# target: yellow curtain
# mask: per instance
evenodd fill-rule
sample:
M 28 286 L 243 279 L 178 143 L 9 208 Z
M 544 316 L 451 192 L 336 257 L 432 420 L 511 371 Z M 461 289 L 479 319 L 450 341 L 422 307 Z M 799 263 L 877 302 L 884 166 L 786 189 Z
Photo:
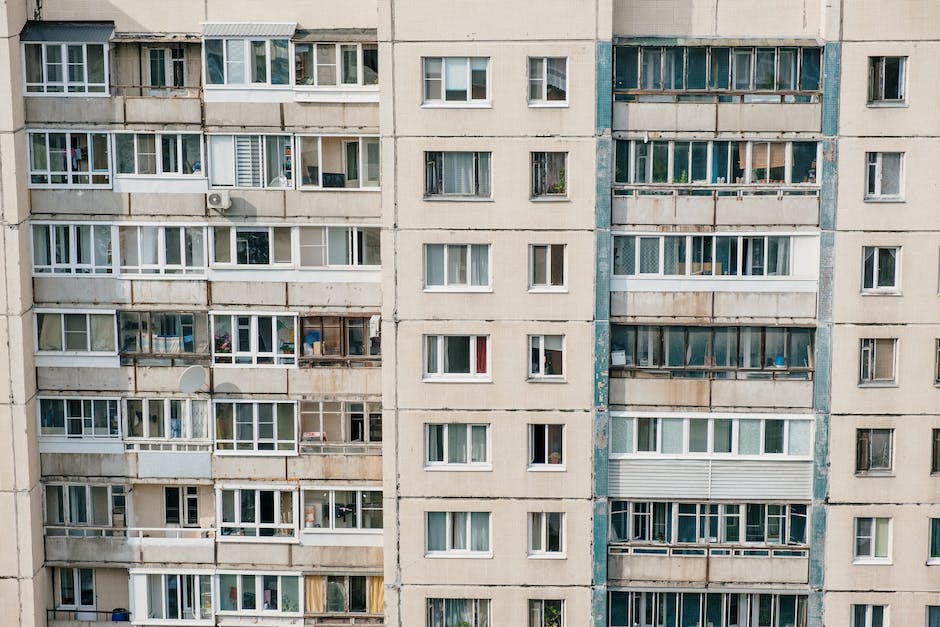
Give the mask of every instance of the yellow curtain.
M 380 614 L 384 613 L 384 577 L 380 576 L 368 577 L 369 601 L 369 612 L 375 614 Z
M 326 576 L 309 575 L 305 577 L 305 598 L 306 612 L 311 613 L 321 613 L 325 611 L 325 592 Z

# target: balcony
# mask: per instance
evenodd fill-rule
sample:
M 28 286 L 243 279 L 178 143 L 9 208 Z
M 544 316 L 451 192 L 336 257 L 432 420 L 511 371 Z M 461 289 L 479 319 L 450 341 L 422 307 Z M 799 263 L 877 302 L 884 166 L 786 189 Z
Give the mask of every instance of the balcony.
M 102 563 L 112 566 L 132 566 L 144 563 L 214 563 L 215 530 L 210 528 L 129 528 L 84 526 L 79 527 L 45 526 L 46 559 L 51 562 L 79 562 Z
M 127 622 L 131 614 L 112 610 L 78 610 L 46 609 L 47 627 L 89 627 L 106 622 Z
M 821 128 L 821 105 L 818 96 L 813 97 L 814 102 L 798 103 L 791 102 L 795 96 L 783 94 L 777 95 L 734 94 L 724 95 L 701 95 L 663 94 L 633 95 L 639 101 L 631 102 L 619 101 L 623 94 L 615 94 L 612 126 L 615 131 L 701 132 L 802 133 L 819 133 Z M 753 98 L 760 98 L 761 102 L 753 102 Z M 681 98 L 691 98 L 682 102 Z
M 380 627 L 385 625 L 384 617 L 380 615 L 342 614 L 333 614 L 313 615 L 305 614 L 304 625 L 307 627 L 336 627 L 359 626 L 369 625 L 375 627 Z
M 651 581 L 702 587 L 710 584 L 803 585 L 807 583 L 809 549 L 804 546 L 769 545 L 723 546 L 694 545 L 682 546 L 668 546 L 652 544 L 620 544 L 608 546 L 608 580 L 619 585 Z

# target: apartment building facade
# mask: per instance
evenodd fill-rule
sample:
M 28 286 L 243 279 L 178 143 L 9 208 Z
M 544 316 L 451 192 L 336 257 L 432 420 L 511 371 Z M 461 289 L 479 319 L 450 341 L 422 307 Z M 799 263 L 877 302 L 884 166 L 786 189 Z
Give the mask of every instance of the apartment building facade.
M 239 2 L 107 4 L 48 0 L 5 4 L 0 186 L 4 259 L 0 442 L 0 607 L 15 608 L 13 624 L 69 627 L 124 619 L 139 625 L 284 625 L 701 627 L 940 626 L 940 509 L 930 483 L 940 471 L 937 326 L 931 314 L 938 284 L 929 167 L 933 142 L 931 68 L 940 10 L 926 3 L 577 0 L 450 3 L 446 11 L 423 0 L 357 0 L 339 5 Z

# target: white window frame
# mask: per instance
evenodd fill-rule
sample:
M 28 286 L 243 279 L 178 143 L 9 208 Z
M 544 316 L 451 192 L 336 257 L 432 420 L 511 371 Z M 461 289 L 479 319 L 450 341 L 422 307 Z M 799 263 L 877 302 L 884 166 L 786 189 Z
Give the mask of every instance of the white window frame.
M 892 386 L 897 384 L 898 378 L 898 354 L 899 342 L 898 338 L 886 338 L 879 337 L 875 338 L 860 338 L 859 367 L 859 386 L 874 386 L 883 385 Z M 891 378 L 877 378 L 878 349 L 879 345 L 883 346 L 885 342 L 890 342 L 892 347 L 890 359 L 891 363 Z
M 562 599 L 528 599 L 528 627 L 565 627 L 566 623 L 565 618 L 565 601 Z M 549 619 L 546 615 L 547 611 L 546 606 L 547 603 L 558 604 L 558 610 L 557 621 L 545 622 Z
M 529 56 L 527 66 L 527 99 L 529 107 L 564 107 L 568 106 L 570 92 L 568 83 L 569 67 L 569 60 L 567 56 Z M 562 60 L 564 64 L 564 77 L 565 99 L 548 99 L 548 63 L 550 59 L 555 61 Z M 541 69 L 538 76 L 533 76 L 533 61 L 541 63 Z M 539 96 L 534 98 L 532 97 L 534 81 L 540 83 Z
M 173 91 L 186 89 L 188 76 L 186 47 L 181 44 L 170 44 L 166 45 L 152 44 L 142 48 L 143 64 L 145 68 L 146 87 L 151 95 L 164 95 Z M 164 74 L 166 78 L 166 85 L 154 85 L 151 60 L 151 51 L 162 52 L 162 62 Z M 176 85 L 175 77 L 177 66 L 181 77 L 181 85 Z
M 447 607 L 457 603 L 467 604 L 471 618 L 470 624 L 475 626 L 481 624 L 483 619 L 489 620 L 488 625 L 493 625 L 491 607 L 491 600 L 487 598 L 455 598 L 427 597 L 426 602 L 426 627 L 436 627 L 440 625 L 453 626 L 448 624 L 445 617 L 449 615 Z
M 862 293 L 896 293 L 900 292 L 901 282 L 901 246 L 862 246 L 862 278 L 861 289 Z M 893 284 L 889 285 L 879 285 L 878 283 L 880 272 L 880 255 L 881 251 L 891 251 L 894 250 L 894 263 Z M 869 250 L 872 254 L 872 265 L 871 288 L 865 285 L 869 281 L 868 270 L 866 266 L 866 260 Z
M 77 531 L 68 535 L 102 535 L 101 531 L 93 528 L 124 528 L 126 524 L 126 518 L 120 519 L 124 524 L 116 525 L 115 514 L 126 515 L 126 501 L 127 491 L 125 485 L 111 484 L 64 482 L 53 481 L 43 484 L 43 524 L 48 527 L 91 528 L 85 533 Z M 107 522 L 103 524 L 95 523 L 94 500 L 91 492 L 92 488 L 102 488 L 106 490 L 107 512 Z M 48 492 L 52 487 L 61 490 L 62 502 L 62 509 L 61 514 L 64 522 L 54 522 L 49 519 L 50 513 L 47 506 L 48 500 Z M 71 498 L 72 489 L 77 489 L 84 492 L 85 506 L 87 521 L 73 522 Z M 50 533 L 47 529 L 47 535 L 63 535 Z
M 207 227 L 200 225 L 194 225 L 116 224 L 119 244 L 115 256 L 119 265 L 121 275 L 131 275 L 135 278 L 157 278 L 161 280 L 176 278 L 188 278 L 194 275 L 205 275 L 208 265 Z M 180 230 L 179 240 L 180 246 L 179 254 L 180 264 L 171 264 L 167 262 L 167 229 Z M 201 254 L 194 256 L 192 266 L 186 262 L 187 255 L 186 244 L 188 238 L 194 239 L 201 238 Z M 124 246 L 126 234 L 133 232 L 137 264 L 124 264 L 128 246 Z M 157 255 L 155 263 L 143 263 L 144 253 L 143 248 L 147 240 L 155 242 Z
M 527 336 L 528 381 L 565 381 L 567 374 L 567 365 L 566 334 L 536 334 Z M 546 345 L 548 339 L 561 339 L 561 373 L 546 373 L 546 360 L 548 352 Z M 534 363 L 533 356 L 534 351 L 538 351 L 538 361 Z
M 852 604 L 852 627 L 888 627 L 889 623 L 888 616 L 889 605 L 857 604 Z M 876 614 L 880 615 L 880 619 L 875 619 Z M 862 616 L 858 616 L 861 610 Z
M 293 87 L 300 89 L 333 89 L 338 90 L 354 88 L 360 88 L 378 90 L 378 70 L 376 74 L 376 81 L 368 83 L 364 82 L 364 46 L 374 47 L 378 55 L 378 43 L 365 41 L 361 42 L 342 42 L 292 41 L 292 58 L 296 59 L 297 55 L 301 54 L 297 48 L 311 46 L 310 52 L 312 64 L 311 83 L 300 83 L 296 73 L 296 64 L 293 73 Z M 344 47 L 356 47 L 357 62 L 356 66 L 357 78 L 356 82 L 346 82 L 342 81 L 344 63 L 342 55 Z M 333 84 L 319 84 L 318 70 L 320 66 L 330 66 L 334 68 L 336 80 Z M 317 53 L 320 46 L 326 47 L 334 46 L 334 64 L 322 64 L 317 62 Z
M 490 470 L 492 466 L 491 459 L 491 434 L 490 423 L 473 423 L 438 422 L 424 424 L 425 441 L 425 449 L 424 462 L 425 470 L 468 471 Z M 466 430 L 465 441 L 465 462 L 450 462 L 451 452 L 450 429 L 461 428 Z M 481 460 L 473 460 L 473 430 L 484 429 L 485 447 L 485 458 Z M 431 446 L 431 429 L 440 429 L 440 439 L 442 454 L 442 460 L 433 460 Z
M 566 537 L 566 512 L 550 512 L 540 511 L 538 512 L 529 512 L 527 516 L 528 520 L 528 558 L 554 559 L 565 559 L 567 546 Z M 559 531 L 559 547 L 556 551 L 549 548 L 549 525 L 550 517 L 560 516 Z
M 529 423 L 527 427 L 528 450 L 527 457 L 527 469 L 531 471 L 566 471 L 566 463 L 567 435 L 564 423 Z M 551 431 L 556 429 L 560 431 L 561 451 L 550 450 L 552 440 Z M 536 433 L 539 429 L 544 431 L 544 450 L 536 451 Z M 558 453 L 558 461 L 551 461 L 554 453 Z M 544 462 L 534 460 L 539 455 L 544 458 Z
M 38 430 L 41 439 L 53 438 L 57 439 L 64 438 L 68 440 L 117 440 L 123 437 L 122 427 L 123 417 L 120 399 L 116 397 L 80 397 L 38 396 L 36 405 Z M 43 424 L 43 406 L 47 403 L 61 403 L 61 409 L 63 420 L 62 433 L 43 433 L 46 428 Z M 102 403 L 104 403 L 108 418 L 107 434 L 95 433 L 100 428 L 95 426 L 95 419 Z M 81 414 L 77 415 L 69 415 L 70 404 L 79 402 Z M 112 415 L 114 420 L 113 433 L 111 419 Z M 85 414 L 90 409 L 90 414 Z M 113 408 L 113 414 L 109 413 Z
M 244 399 L 213 399 L 211 421 L 214 437 L 214 455 L 291 456 L 298 454 L 298 410 L 296 401 L 287 401 L 265 400 L 255 401 Z M 278 413 L 282 406 L 291 407 L 293 414 L 293 427 L 292 440 L 283 440 L 278 438 Z M 252 436 L 250 440 L 239 438 L 239 419 L 238 412 L 239 406 L 250 406 Z M 220 405 L 231 405 L 231 438 L 222 438 L 218 424 L 218 409 Z M 261 405 L 271 405 L 271 420 L 270 427 L 273 437 L 261 438 L 262 425 L 260 413 Z
M 425 557 L 440 557 L 487 558 L 493 556 L 492 545 L 492 512 L 474 511 L 427 511 L 425 517 Z M 429 548 L 431 532 L 431 514 L 442 514 L 445 526 L 445 549 L 433 549 Z M 474 543 L 472 519 L 474 514 L 485 515 L 487 520 L 486 543 L 486 549 L 472 549 Z M 463 515 L 464 535 L 466 543 L 466 548 L 454 547 L 455 526 L 458 524 L 457 515 Z
M 241 36 L 225 36 L 221 37 L 202 37 L 202 69 L 205 79 L 203 89 L 235 88 L 244 89 L 292 89 L 294 85 L 293 48 L 289 37 Z M 272 83 L 273 41 L 281 41 L 285 43 L 286 49 L 286 59 L 288 72 L 285 83 Z M 210 83 L 209 78 L 210 74 L 208 64 L 208 41 L 222 41 L 222 83 Z M 229 71 L 229 42 L 241 41 L 243 47 L 242 68 L 244 80 L 240 82 L 234 82 Z M 265 43 L 265 82 L 255 82 L 251 81 L 252 63 L 252 47 L 253 43 Z
M 421 57 L 422 75 L 422 107 L 490 107 L 491 89 L 490 57 L 452 56 Z M 466 75 L 467 97 L 463 100 L 446 100 L 447 71 L 447 59 L 454 60 L 464 60 L 466 65 Z M 484 69 L 486 77 L 485 96 L 481 98 L 473 98 L 473 91 L 472 74 L 473 62 L 481 59 L 485 61 Z M 441 69 L 439 79 L 429 78 L 428 69 L 428 62 L 435 60 L 439 61 Z M 440 98 L 428 98 L 428 87 L 429 81 L 440 81 Z
M 208 443 L 213 439 L 210 410 L 208 400 L 188 398 L 159 398 L 129 397 L 122 400 L 122 409 L 125 439 L 129 442 L 145 441 L 170 442 L 179 442 L 194 441 Z M 131 435 L 131 404 L 135 402 L 140 402 L 142 414 L 142 435 Z M 151 407 L 154 403 L 162 406 L 163 426 L 163 435 L 151 434 L 151 415 Z M 194 435 L 194 409 L 197 405 L 202 407 L 205 421 L 205 434 L 201 436 Z M 180 432 L 180 437 L 173 437 L 171 404 L 175 402 L 181 403 Z
M 190 624 L 199 620 L 196 624 L 205 624 L 213 618 L 214 613 L 212 601 L 214 597 L 214 576 L 211 572 L 183 571 L 165 572 L 143 572 L 131 570 L 132 589 L 137 586 L 143 587 L 144 593 L 141 597 L 147 604 L 145 610 L 141 614 L 142 622 L 163 621 L 167 624 Z M 167 609 L 169 587 L 168 582 L 171 578 L 176 580 L 176 596 L 175 605 L 178 610 L 179 618 L 163 618 L 168 614 Z M 151 578 L 159 578 L 161 608 L 156 613 L 151 605 Z M 186 588 L 192 592 L 193 606 L 187 607 Z M 203 598 L 203 583 L 208 583 L 208 599 Z M 203 610 L 205 601 L 208 601 L 208 608 Z
M 199 512 L 200 490 L 199 486 L 191 485 L 169 485 L 164 487 L 163 511 L 164 515 L 164 523 L 169 528 L 176 526 L 187 528 L 200 528 Z M 168 490 L 175 490 L 176 494 L 177 506 L 179 518 L 179 522 L 175 523 L 168 522 L 169 513 L 166 506 L 167 502 Z M 190 522 L 191 518 L 195 518 L 195 522 Z
M 108 43 L 84 42 L 48 42 L 30 41 L 21 43 L 22 65 L 24 95 L 31 97 L 35 96 L 74 97 L 110 97 L 109 87 L 110 83 L 110 61 L 109 57 L 110 49 Z M 101 46 L 102 50 L 104 79 L 102 83 L 88 81 L 88 46 Z M 28 46 L 40 46 L 41 52 L 41 59 L 42 81 L 38 83 L 28 83 L 26 64 L 27 55 L 26 50 Z M 83 80 L 73 82 L 69 81 L 69 72 L 68 49 L 72 46 L 82 46 L 82 68 Z M 48 56 L 50 47 L 60 48 L 62 81 L 48 81 Z M 30 86 L 39 86 L 39 90 L 31 90 Z M 54 87 L 61 88 L 55 91 L 49 91 Z
M 217 541 L 252 542 L 297 542 L 297 532 L 298 494 L 295 486 L 275 485 L 245 484 L 236 485 L 222 484 L 216 486 L 216 515 Z M 262 492 L 273 492 L 274 518 L 275 522 L 271 523 L 260 522 L 261 509 L 260 502 Z M 243 495 L 251 493 L 254 504 L 254 521 L 241 521 Z M 231 494 L 234 517 L 233 521 L 224 521 L 223 499 L 227 493 Z M 286 512 L 282 511 L 281 502 L 284 494 L 290 495 L 290 511 Z
M 194 132 L 122 132 L 112 132 L 113 145 L 111 150 L 114 156 L 114 175 L 119 178 L 207 178 L 207 173 L 204 167 L 205 159 L 205 152 L 202 133 Z M 152 136 L 154 140 L 154 147 L 155 171 L 151 173 L 140 173 L 140 158 L 141 154 L 140 143 L 141 136 Z M 120 172 L 119 137 L 131 137 L 133 149 L 133 172 Z M 184 168 L 183 151 L 183 136 L 198 137 L 199 148 L 198 157 L 189 172 Z M 178 169 L 174 171 L 163 171 L 163 143 L 161 139 L 165 136 L 176 137 L 175 159 Z M 198 169 L 194 168 L 195 163 L 199 165 Z
M 381 228 L 376 226 L 365 226 L 311 225 L 297 227 L 298 250 L 294 257 L 297 261 L 297 265 L 303 269 L 324 268 L 361 269 L 378 269 L 381 265 L 381 243 L 379 247 L 377 263 L 366 263 L 375 259 L 366 259 L 368 250 L 367 239 L 371 237 L 381 239 Z M 343 230 L 346 243 L 345 262 L 341 264 L 331 263 L 331 231 Z M 321 265 L 311 264 L 305 264 L 303 260 L 303 248 L 323 248 L 325 263 Z M 304 239 L 305 231 L 319 229 L 321 233 L 319 242 L 309 242 Z
M 289 312 L 244 312 L 210 311 L 210 332 L 212 344 L 212 363 L 214 367 L 297 367 L 298 349 L 296 338 L 299 322 L 297 314 Z M 278 318 L 286 318 L 292 320 L 293 325 L 294 349 L 292 353 L 283 353 L 278 351 L 277 342 L 277 326 Z M 258 346 L 258 322 L 260 318 L 272 318 L 272 344 L 273 352 L 261 352 Z M 221 352 L 216 343 L 217 333 L 216 328 L 221 318 L 228 318 L 231 331 L 230 341 L 231 345 L 231 352 Z M 242 350 L 236 350 L 236 338 L 238 331 L 237 318 L 249 317 L 249 347 Z M 272 360 L 268 363 L 259 363 L 259 359 Z
M 380 137 L 376 135 L 324 135 L 298 134 L 294 136 L 295 145 L 294 152 L 297 164 L 294 169 L 298 171 L 296 189 L 301 190 L 319 190 L 345 192 L 350 191 L 381 191 L 381 154 Z M 358 181 L 355 186 L 345 186 L 340 187 L 324 186 L 323 178 L 326 173 L 321 165 L 325 162 L 323 140 L 336 140 L 341 142 L 341 157 L 344 182 L 351 180 Z M 303 154 L 303 143 L 316 139 L 317 157 L 317 178 L 316 182 L 305 183 L 307 163 L 302 160 Z M 358 169 L 357 178 L 352 179 L 348 178 L 346 152 L 348 144 L 358 144 Z M 376 171 L 376 177 L 367 177 L 370 167 L 368 146 L 372 144 L 378 147 L 378 162 L 374 164 Z
M 208 157 L 208 165 L 205 169 L 210 189 L 225 189 L 248 190 L 254 189 L 277 190 L 296 189 L 294 146 L 293 135 L 285 133 L 210 133 L 206 135 L 205 153 Z M 258 152 L 252 154 L 252 159 L 256 159 L 259 166 L 259 177 L 260 185 L 246 185 L 238 183 L 238 138 L 257 138 L 258 144 Z M 227 141 L 219 138 L 231 138 L 231 160 L 232 170 L 226 172 L 231 175 L 232 184 L 223 183 L 213 180 L 214 168 L 212 161 L 213 150 L 212 145 L 213 141 L 220 142 Z M 287 138 L 287 149 L 288 153 L 279 155 L 279 175 L 272 179 L 268 179 L 268 155 L 267 144 L 270 138 Z M 289 164 L 289 169 L 282 168 L 284 164 Z
M 492 246 L 488 243 L 440 243 L 432 242 L 423 244 L 424 262 L 424 273 L 423 288 L 425 292 L 492 292 Z M 443 284 L 429 284 L 431 261 L 428 249 L 433 246 L 443 247 L 443 267 L 440 271 L 444 280 Z M 473 284 L 473 268 L 474 251 L 478 251 L 483 247 L 486 260 L 486 272 L 485 283 L 479 285 Z M 464 255 L 466 282 L 451 281 L 450 272 L 449 273 L 451 257 L 455 253 Z
M 530 185 L 530 200 L 539 202 L 552 201 L 563 201 L 568 199 L 569 186 L 568 167 L 568 153 L 564 151 L 532 151 L 530 155 L 531 178 Z M 553 189 L 547 183 L 543 184 L 541 180 L 544 176 L 547 181 L 548 175 L 549 163 L 553 161 L 553 156 L 557 158 L 561 154 L 562 168 L 558 178 L 564 178 L 564 192 L 552 192 L 547 190 Z
M 529 244 L 529 292 L 567 292 L 568 265 L 566 244 Z M 559 285 L 553 282 L 552 271 L 554 258 L 558 254 L 562 254 L 562 281 Z M 536 282 L 536 259 L 539 254 L 544 254 L 545 277 L 547 282 L 543 283 Z
M 270 226 L 258 225 L 220 225 L 210 227 L 211 267 L 248 269 L 259 268 L 288 268 L 294 266 L 296 257 L 294 252 L 297 247 L 297 228 L 287 225 Z M 268 263 L 264 264 L 256 263 L 239 263 L 238 258 L 238 247 L 239 235 L 247 233 L 262 233 L 267 235 Z M 287 233 L 289 241 L 290 259 L 286 261 L 276 261 L 276 235 L 279 231 Z M 224 236 L 224 231 L 228 231 L 229 249 L 229 257 L 228 261 L 218 259 L 218 255 L 222 253 L 216 247 L 217 239 Z
M 855 475 L 892 475 L 894 467 L 894 428 L 856 428 Z M 875 466 L 875 448 L 873 440 L 876 433 L 882 436 L 887 436 L 888 452 L 888 466 Z M 862 450 L 863 439 L 859 436 L 864 433 L 868 433 L 866 445 L 868 450 Z M 860 467 L 859 462 L 864 460 L 864 467 Z
M 102 130 L 31 129 L 27 133 L 28 162 L 29 172 L 28 187 L 39 189 L 110 189 L 112 185 L 113 157 L 111 147 L 110 132 Z M 65 135 L 66 153 L 64 157 L 66 165 L 65 171 L 52 170 L 49 146 L 49 138 L 51 134 Z M 82 155 L 88 162 L 88 170 L 73 169 L 73 159 L 70 154 L 73 137 L 85 135 L 88 155 Z M 92 140 L 93 136 L 103 136 L 107 155 L 107 169 L 94 169 L 94 149 Z M 35 156 L 33 150 L 33 137 L 38 135 L 44 136 L 43 142 L 46 165 L 46 169 L 37 169 L 33 167 Z M 66 176 L 66 182 L 51 182 L 54 176 Z M 87 177 L 88 182 L 76 182 L 77 177 Z M 34 181 L 34 177 L 46 177 L 46 182 Z M 94 177 L 105 177 L 104 182 L 94 182 Z
M 493 196 L 493 182 L 492 178 L 493 164 L 492 151 L 452 151 L 438 150 L 424 152 L 425 166 L 424 200 L 461 200 L 484 201 L 491 200 Z M 447 165 L 444 161 L 447 154 L 471 154 L 473 162 L 472 182 L 473 190 L 469 193 L 451 193 L 445 191 L 445 176 L 447 169 Z M 441 162 L 436 158 L 439 153 Z M 486 189 L 483 189 L 485 183 Z
M 446 334 L 425 334 L 423 338 L 423 381 L 476 382 L 491 381 L 492 361 L 491 339 L 490 335 L 474 334 L 468 335 Z M 469 351 L 470 373 L 449 373 L 444 371 L 444 338 L 462 338 L 467 337 L 469 344 Z M 487 361 L 485 372 L 476 372 L 476 355 L 478 338 L 484 338 L 487 353 L 486 357 Z M 433 372 L 428 370 L 429 350 L 435 350 L 437 370 Z
M 325 486 L 303 485 L 300 491 L 300 501 L 299 505 L 303 514 L 301 530 L 305 533 L 324 534 L 324 533 L 339 534 L 382 534 L 383 527 L 365 527 L 363 513 L 367 510 L 372 511 L 381 510 L 384 522 L 384 505 L 381 487 L 333 486 Z M 315 511 L 312 526 L 308 526 L 308 514 L 305 495 L 309 492 L 329 492 L 329 511 L 331 515 L 322 519 L 329 522 L 329 526 L 314 526 L 316 520 Z M 342 516 L 341 505 L 337 504 L 336 492 L 354 492 L 356 501 L 355 507 L 356 527 L 339 527 L 335 525 L 336 518 Z M 379 507 L 366 507 L 363 497 L 365 493 L 372 493 Z
M 37 221 L 31 223 L 32 262 L 33 276 L 40 277 L 68 274 L 77 277 L 86 277 L 98 275 L 115 276 L 118 272 L 118 229 L 114 224 L 88 222 L 55 222 Z M 90 249 L 91 263 L 83 263 L 79 261 L 79 250 L 80 233 L 87 228 Z M 47 242 L 51 264 L 37 264 L 37 241 L 40 237 Z M 98 258 L 99 238 L 107 233 L 110 260 Z M 60 234 L 64 236 L 68 259 L 64 261 L 57 260 L 57 254 L 60 244 Z M 66 233 L 60 233 L 60 229 L 65 229 Z
M 853 559 L 854 563 L 882 564 L 891 562 L 891 550 L 893 530 L 892 519 L 888 517 L 855 517 L 854 522 L 854 538 Z M 876 539 L 879 525 L 886 525 L 887 543 L 885 555 L 877 555 Z M 867 553 L 859 553 L 859 542 L 865 539 L 869 542 L 870 547 Z M 859 527 L 867 521 L 870 525 L 870 535 L 866 535 Z
M 90 356 L 114 356 L 118 354 L 118 345 L 116 315 L 116 310 L 75 310 L 53 309 L 35 309 L 35 317 L 36 333 L 34 337 L 34 349 L 37 354 L 44 355 L 71 355 L 79 357 Z M 39 315 L 51 315 L 60 316 L 60 338 L 62 349 L 40 349 L 40 336 L 42 331 L 39 320 Z M 111 350 L 92 350 L 92 339 L 93 333 L 91 316 L 111 317 L 113 332 Z M 66 341 L 67 333 L 65 327 L 65 315 L 85 316 L 85 327 L 84 331 L 86 338 L 86 349 L 66 349 Z
M 77 611 L 76 619 L 80 620 L 84 619 L 94 621 L 97 617 L 93 616 L 82 617 L 82 612 L 94 613 L 97 606 L 97 585 L 94 568 L 70 567 L 54 567 L 55 586 L 54 584 L 55 608 L 59 610 L 73 610 Z M 90 572 L 94 602 L 90 604 L 81 603 L 81 578 L 83 571 L 86 573 Z M 63 571 L 71 571 L 73 591 L 75 603 L 63 603 L 64 589 L 62 578 Z
M 897 151 L 875 151 L 866 153 L 866 168 L 864 202 L 903 202 L 905 186 L 905 153 Z M 882 173 L 884 165 L 885 155 L 898 155 L 898 192 L 893 194 L 882 191 Z
M 302 572 L 256 571 L 247 572 L 243 571 L 225 570 L 216 572 L 214 577 L 215 581 L 214 588 L 217 592 L 215 599 L 215 614 L 226 616 L 247 616 L 254 615 L 273 616 L 278 615 L 299 617 L 303 615 L 304 603 L 304 580 Z M 236 575 L 236 610 L 223 609 L 222 596 L 228 592 L 222 590 L 221 575 Z M 277 609 L 263 608 L 264 598 L 263 580 L 264 576 L 273 576 L 278 578 L 277 585 L 278 592 Z M 284 610 L 283 581 L 287 577 L 297 580 L 298 602 L 298 608 L 294 610 Z M 256 608 L 252 609 L 242 608 L 244 577 L 252 577 L 254 581 L 254 596 Z
M 867 103 L 868 107 L 891 106 L 906 106 L 907 94 L 906 84 L 907 80 L 907 67 L 909 59 L 907 55 L 887 55 L 883 56 L 868 56 L 868 86 Z M 898 98 L 886 96 L 885 69 L 887 59 L 897 59 L 899 63 L 898 88 Z M 874 84 L 877 79 L 878 85 Z

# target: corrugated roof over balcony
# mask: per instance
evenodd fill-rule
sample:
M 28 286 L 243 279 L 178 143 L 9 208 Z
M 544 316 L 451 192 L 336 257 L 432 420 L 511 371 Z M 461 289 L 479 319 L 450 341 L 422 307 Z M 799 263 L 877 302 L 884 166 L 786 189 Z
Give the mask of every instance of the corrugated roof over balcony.
M 296 23 L 257 23 L 247 22 L 227 23 L 203 23 L 203 37 L 208 38 L 233 37 L 290 38 L 296 30 Z
M 28 21 L 20 35 L 20 39 L 24 42 L 44 42 L 105 43 L 110 40 L 114 31 L 114 22 L 78 22 Z

